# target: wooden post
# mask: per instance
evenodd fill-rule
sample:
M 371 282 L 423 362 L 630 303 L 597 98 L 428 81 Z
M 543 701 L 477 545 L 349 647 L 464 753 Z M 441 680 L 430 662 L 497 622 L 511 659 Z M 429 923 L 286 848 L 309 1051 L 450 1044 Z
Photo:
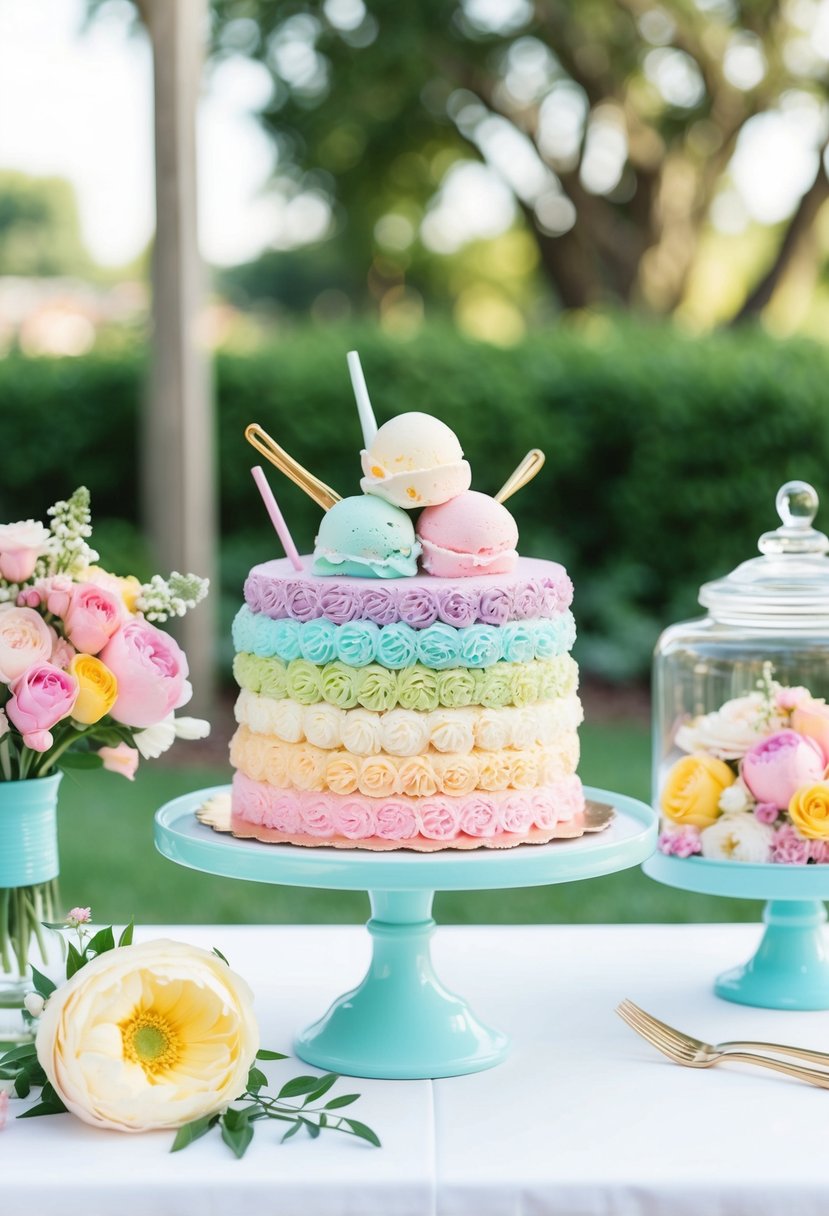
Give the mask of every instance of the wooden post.
M 159 571 L 191 571 L 211 579 L 211 596 L 173 629 L 188 655 L 194 692 L 192 712 L 208 714 L 214 696 L 217 587 L 216 488 L 214 426 L 209 359 L 200 330 L 205 297 L 204 274 L 197 238 L 196 118 L 207 28 L 207 0 L 140 0 L 139 6 L 154 48 L 156 227 L 153 256 L 153 330 L 152 367 L 142 440 L 144 515 Z

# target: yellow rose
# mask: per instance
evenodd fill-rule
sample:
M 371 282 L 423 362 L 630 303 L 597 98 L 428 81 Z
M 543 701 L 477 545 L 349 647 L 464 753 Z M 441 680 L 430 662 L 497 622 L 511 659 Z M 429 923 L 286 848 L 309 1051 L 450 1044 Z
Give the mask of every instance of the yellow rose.
M 83 725 L 91 725 L 98 722 L 110 711 L 117 697 L 118 685 L 116 677 L 103 662 L 96 657 L 77 653 L 72 659 L 68 669 L 78 682 L 79 692 L 71 714 L 72 718 Z
M 662 811 L 667 818 L 686 827 L 707 828 L 720 816 L 720 794 L 729 786 L 733 786 L 735 779 L 733 771 L 723 762 L 698 750 L 693 755 L 685 756 L 674 765 L 665 780 L 665 787 L 662 791 Z
M 221 1110 L 243 1093 L 260 1042 L 248 985 L 214 954 L 174 941 L 158 940 L 136 945 L 120 947 L 96 957 L 50 996 L 38 1023 L 36 1045 L 38 1059 L 49 1080 L 71 1113 L 96 1126 L 133 1132 L 176 1127 Z
M 789 817 L 802 836 L 816 840 L 829 839 L 829 783 L 819 783 L 814 785 L 797 790 L 791 799 L 788 809 Z
M 667 775 L 662 793 L 662 809 L 665 816 L 674 822 L 686 826 L 694 826 L 702 829 L 711 825 L 719 816 L 719 799 L 724 789 L 733 784 L 736 778 L 731 768 L 722 761 L 702 753 L 695 753 L 679 760 L 671 769 Z

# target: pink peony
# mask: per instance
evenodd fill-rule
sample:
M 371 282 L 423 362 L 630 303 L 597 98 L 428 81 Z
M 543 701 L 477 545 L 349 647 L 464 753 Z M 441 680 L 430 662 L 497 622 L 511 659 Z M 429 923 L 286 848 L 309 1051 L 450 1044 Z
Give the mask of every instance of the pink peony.
M 121 625 L 124 615 L 123 600 L 111 591 L 92 583 L 83 583 L 76 586 L 72 592 L 67 609 L 63 615 L 65 632 L 72 645 L 79 651 L 86 654 L 97 655 Z
M 186 656 L 172 637 L 140 618 L 131 618 L 116 631 L 98 657 L 115 676 L 118 683 L 118 695 L 110 714 L 114 719 L 127 725 L 139 727 L 151 726 L 166 718 L 171 711 L 184 705 L 192 696 L 192 688 L 187 680 L 188 668 Z
M 824 701 L 808 697 L 799 701 L 794 708 L 791 721 L 792 729 L 802 735 L 816 742 L 821 749 L 825 763 L 829 763 L 829 708 Z
M 20 676 L 32 665 L 49 659 L 52 651 L 52 633 L 38 612 L 30 608 L 5 604 L 0 606 L 0 682 L 9 684 Z
M 38 557 L 45 552 L 51 534 L 42 524 L 32 520 L 8 524 L 0 525 L 0 577 L 12 583 L 23 583 L 33 575 Z
M 793 825 L 786 823 L 776 830 L 772 844 L 771 861 L 780 864 L 804 864 L 808 862 L 810 855 L 810 841 L 801 836 Z
M 768 824 L 774 824 L 778 818 L 779 814 L 779 809 L 774 803 L 768 802 L 758 802 L 754 808 L 754 815 L 761 823 Z
M 744 755 L 741 771 L 742 780 L 759 803 L 772 803 L 780 810 L 786 809 L 798 787 L 822 781 L 825 765 L 822 749 L 816 742 L 792 730 L 781 730 L 756 744 Z
M 139 761 L 139 754 L 136 748 L 131 747 L 124 741 L 115 746 L 107 746 L 99 748 L 97 753 L 101 758 L 105 769 L 123 776 L 129 780 L 134 780 Z
M 9 719 L 22 733 L 24 745 L 37 752 L 47 751 L 54 741 L 50 731 L 56 723 L 70 715 L 78 694 L 78 684 L 76 678 L 45 661 L 34 665 L 10 685 L 12 695 L 5 708 Z

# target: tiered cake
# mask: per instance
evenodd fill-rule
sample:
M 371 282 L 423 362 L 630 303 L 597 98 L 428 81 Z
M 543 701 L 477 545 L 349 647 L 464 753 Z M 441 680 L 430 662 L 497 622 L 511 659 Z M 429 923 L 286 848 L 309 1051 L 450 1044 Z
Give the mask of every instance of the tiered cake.
M 505 847 L 583 834 L 584 797 L 577 771 L 581 707 L 578 699 L 570 579 L 555 562 L 517 558 L 515 523 L 503 504 L 469 489 L 469 467 L 452 432 L 428 415 L 407 414 L 385 425 L 363 457 L 365 495 L 336 501 L 322 521 L 313 558 L 273 560 L 253 567 L 245 584 L 245 603 L 234 621 L 235 676 L 240 688 L 230 757 L 233 765 L 232 824 L 234 833 L 271 842 L 379 850 Z M 400 503 L 426 507 L 415 526 Z

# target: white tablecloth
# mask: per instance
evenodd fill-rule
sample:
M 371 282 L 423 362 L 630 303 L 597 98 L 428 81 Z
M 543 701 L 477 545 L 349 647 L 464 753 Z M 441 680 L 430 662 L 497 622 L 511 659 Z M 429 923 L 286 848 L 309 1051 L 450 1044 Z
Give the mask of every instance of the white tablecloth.
M 768 1213 L 825 1216 L 829 1209 L 829 1093 L 734 1065 L 704 1072 L 677 1068 L 628 1030 L 612 1010 L 627 995 L 667 1021 L 713 1040 L 734 1037 L 766 1038 L 829 1050 L 829 1013 L 780 1013 L 730 1005 L 710 994 L 714 973 L 749 956 L 760 936 L 754 926 L 442 927 L 434 940 L 435 961 L 442 978 L 468 998 L 482 1018 L 511 1034 L 514 1046 L 507 1063 L 488 1072 L 439 1082 L 358 1081 L 346 1087 L 363 1095 L 353 1112 L 381 1134 L 382 1150 L 331 1135 L 314 1142 L 297 1137 L 281 1148 L 271 1125 L 260 1128 L 245 1160 L 236 1161 L 214 1135 L 171 1157 L 169 1133 L 129 1136 L 95 1131 L 66 1116 L 9 1123 L 0 1135 L 0 1212 L 5 1216 L 200 1216 L 272 1213 L 284 1216 L 625 1216 L 764 1216 Z M 333 998 L 360 978 L 368 958 L 368 939 L 363 929 L 336 927 L 185 927 L 141 933 L 143 937 L 165 934 L 220 949 L 255 988 L 264 1045 L 285 1050 L 295 1029 L 316 1018 Z M 274 1079 L 308 1069 L 292 1059 L 271 1067 Z

